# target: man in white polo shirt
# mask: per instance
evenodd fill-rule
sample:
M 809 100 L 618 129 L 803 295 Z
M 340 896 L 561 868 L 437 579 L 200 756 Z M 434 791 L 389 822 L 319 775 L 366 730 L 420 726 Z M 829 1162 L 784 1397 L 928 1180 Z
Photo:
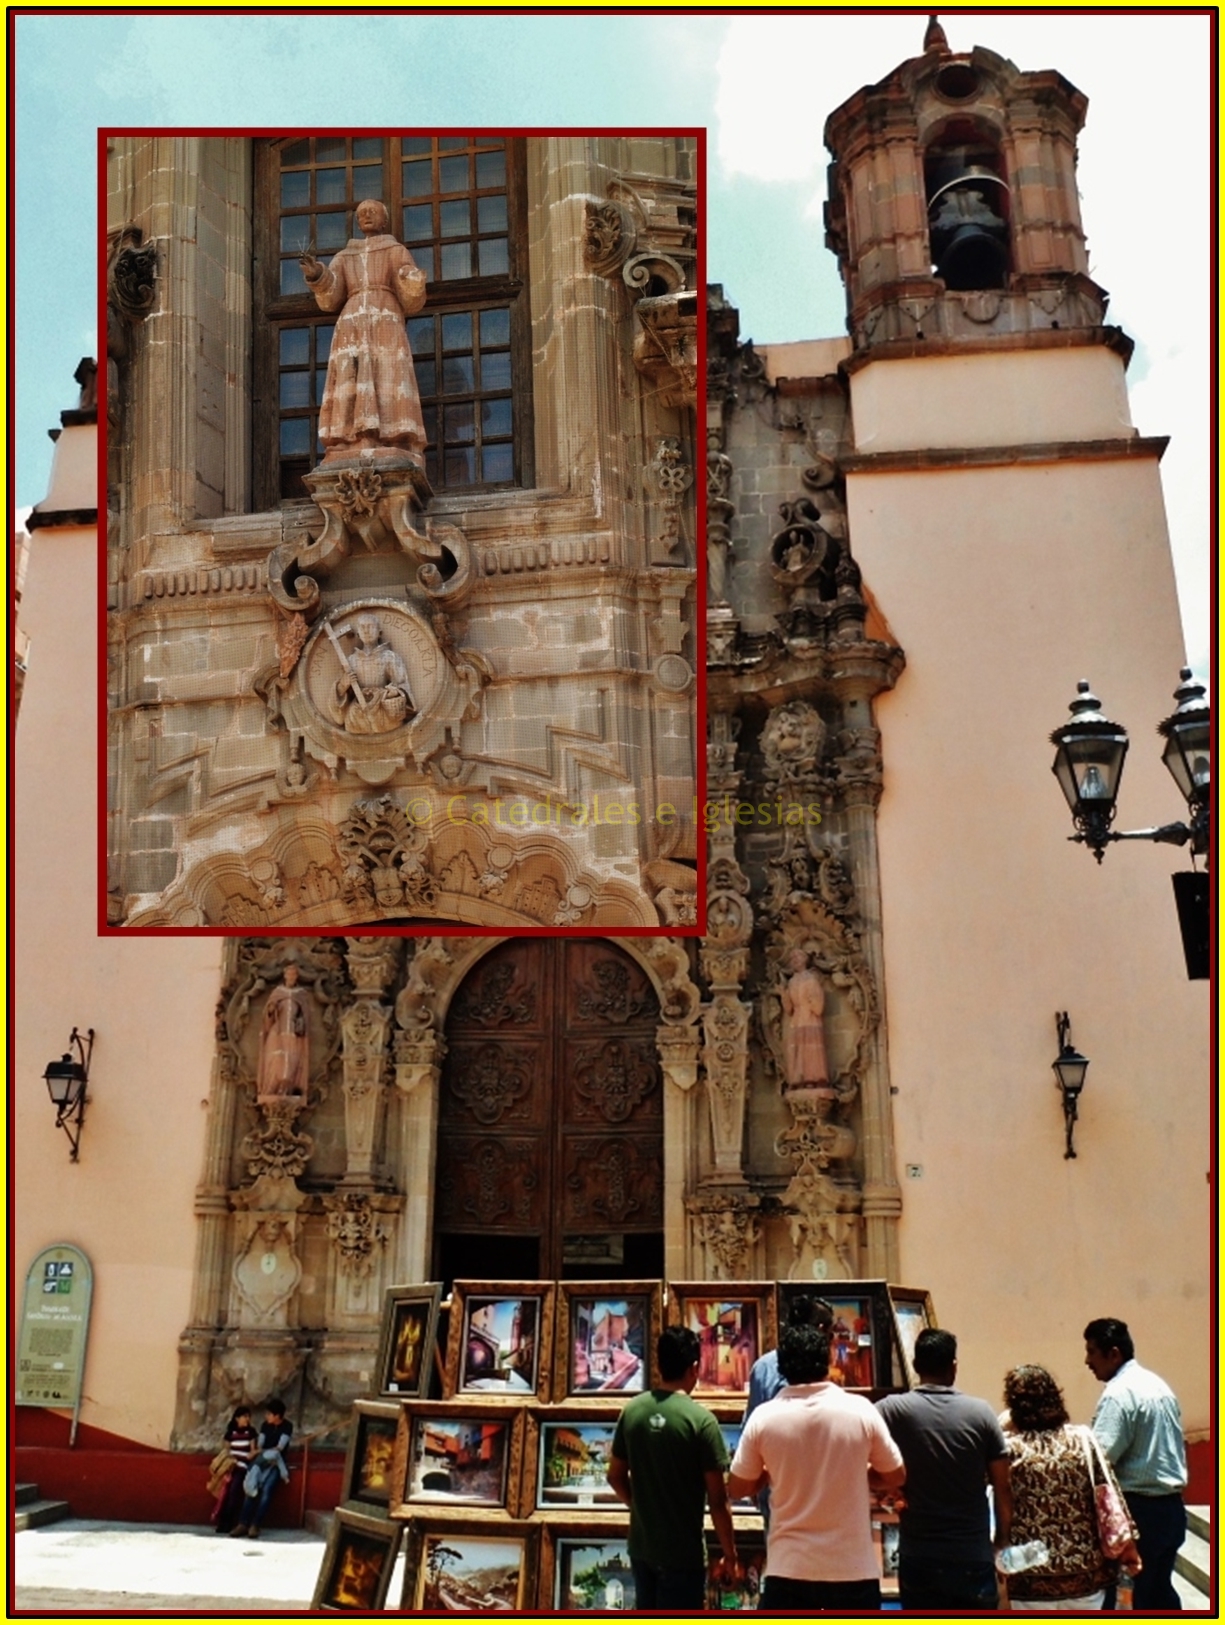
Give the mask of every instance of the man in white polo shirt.
M 830 1347 L 828 1333 L 811 1326 L 788 1326 L 781 1335 L 778 1349 L 779 1372 L 786 1385 L 778 1396 L 755 1409 L 745 1422 L 728 1483 L 729 1501 L 755 1493 L 768 1482 L 771 1492 L 771 1521 L 768 1538 L 767 1575 L 759 1602 L 763 1611 L 827 1611 L 880 1610 L 879 1570 L 871 1536 L 870 1487 L 893 1490 L 906 1480 L 902 1456 L 874 1405 L 828 1381 Z

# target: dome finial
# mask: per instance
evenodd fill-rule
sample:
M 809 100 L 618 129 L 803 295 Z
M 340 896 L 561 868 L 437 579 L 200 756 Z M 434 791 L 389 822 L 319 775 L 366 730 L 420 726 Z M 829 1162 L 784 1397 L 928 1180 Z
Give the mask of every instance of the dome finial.
M 936 50 L 947 55 L 951 52 L 946 35 L 937 14 L 930 14 L 928 23 L 923 42 L 923 49 L 925 53 L 929 51 Z

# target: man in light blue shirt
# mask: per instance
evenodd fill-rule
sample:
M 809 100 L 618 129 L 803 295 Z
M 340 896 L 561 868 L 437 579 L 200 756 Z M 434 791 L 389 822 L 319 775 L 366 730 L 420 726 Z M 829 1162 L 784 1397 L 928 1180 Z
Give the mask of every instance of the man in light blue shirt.
M 1175 1557 L 1186 1536 L 1186 1515 L 1182 1495 L 1187 1483 L 1185 1443 L 1178 1401 L 1166 1382 L 1137 1363 L 1127 1324 L 1113 1318 L 1099 1318 L 1085 1327 L 1086 1365 L 1105 1386 L 1093 1418 L 1092 1428 L 1118 1479 L 1139 1534 L 1137 1543 L 1143 1565 L 1135 1580 L 1133 1608 L 1181 1612 L 1181 1603 L 1172 1581 Z M 1105 1609 L 1113 1608 L 1113 1599 L 1107 1595 Z

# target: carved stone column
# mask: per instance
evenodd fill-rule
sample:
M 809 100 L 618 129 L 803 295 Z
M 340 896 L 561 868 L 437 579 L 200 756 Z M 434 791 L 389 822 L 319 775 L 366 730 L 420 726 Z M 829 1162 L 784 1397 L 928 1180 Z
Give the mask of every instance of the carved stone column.
M 753 930 L 753 912 L 748 900 L 749 882 L 737 862 L 735 816 L 742 776 L 734 769 L 738 720 L 726 712 L 716 711 L 710 715 L 707 752 L 709 809 L 708 928 L 700 953 L 701 971 L 713 994 L 703 1013 L 703 1060 L 712 1131 L 713 1181 L 743 1185 L 743 1143 L 747 1085 L 748 1029 L 752 1007 L 739 997 L 748 970 L 748 946 Z
M 861 920 L 863 953 L 875 980 L 884 1014 L 884 972 L 876 814 L 883 781 L 879 733 L 873 725 L 871 699 L 884 686 L 874 668 L 844 676 L 843 712 L 848 724 L 836 740 L 841 752 L 835 760 L 841 791 Z M 862 1116 L 864 1172 L 863 1209 L 867 1271 L 872 1275 L 896 1281 L 900 1272 L 898 1234 L 903 1197 L 897 1180 L 886 1022 L 882 1019 L 871 1035 L 864 1071 Z
M 405 1195 L 399 1242 L 393 1274 L 399 1282 L 423 1281 L 428 1276 L 432 1241 L 431 1230 L 434 1194 L 434 1161 L 437 1127 L 438 1094 L 446 1044 L 444 1036 L 431 1027 L 396 1032 L 394 1047 L 395 1075 L 400 1117 L 397 1170 Z
M 385 1076 L 389 1065 L 388 1040 L 392 1019 L 392 1006 L 380 1003 L 380 997 L 391 985 L 398 967 L 400 944 L 396 938 L 349 938 L 346 957 L 357 998 L 341 1016 L 343 1081 L 347 1164 L 343 1183 L 348 1186 L 373 1185 L 376 1176 L 375 1157 L 386 1094 Z

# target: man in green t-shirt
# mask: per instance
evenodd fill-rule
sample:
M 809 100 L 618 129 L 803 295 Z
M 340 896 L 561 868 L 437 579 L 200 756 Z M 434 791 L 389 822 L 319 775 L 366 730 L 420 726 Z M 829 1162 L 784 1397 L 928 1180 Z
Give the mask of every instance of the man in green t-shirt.
M 656 1343 L 660 1385 L 632 1399 L 621 1412 L 613 1440 L 607 1480 L 613 1492 L 630 1510 L 629 1555 L 635 1581 L 635 1611 L 672 1610 L 702 1611 L 705 1603 L 705 1548 L 703 1522 L 707 1500 L 723 1554 L 723 1568 L 741 1577 L 725 1484 L 727 1453 L 716 1417 L 689 1397 L 698 1379 L 700 1347 L 697 1335 L 686 1327 L 666 1328 Z

